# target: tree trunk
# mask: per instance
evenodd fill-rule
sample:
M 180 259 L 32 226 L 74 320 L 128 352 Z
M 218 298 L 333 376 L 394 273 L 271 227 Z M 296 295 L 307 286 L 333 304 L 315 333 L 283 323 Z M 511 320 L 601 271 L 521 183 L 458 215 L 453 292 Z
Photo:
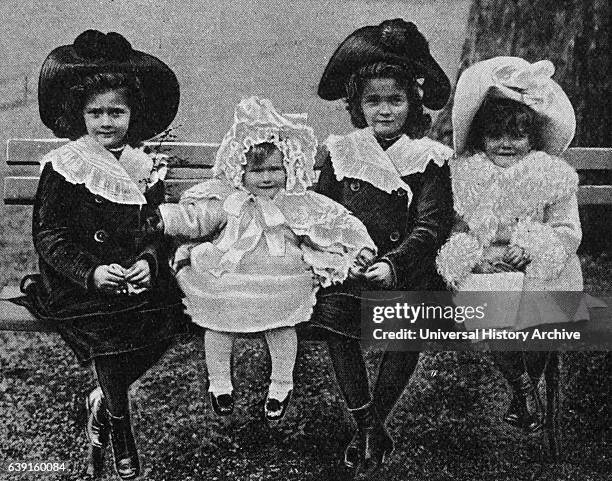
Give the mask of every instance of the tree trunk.
M 466 38 L 463 48 L 459 73 L 475 62 L 500 55 L 519 56 L 531 62 L 543 59 L 550 59 L 556 67 L 554 78 L 567 93 L 576 111 L 577 121 L 577 130 L 573 145 L 580 146 L 612 146 L 612 107 L 611 103 L 612 79 L 610 68 L 610 0 L 473 0 L 470 12 Z M 450 145 L 452 141 L 452 127 L 450 123 L 451 101 L 439 115 L 432 130 L 432 135 Z

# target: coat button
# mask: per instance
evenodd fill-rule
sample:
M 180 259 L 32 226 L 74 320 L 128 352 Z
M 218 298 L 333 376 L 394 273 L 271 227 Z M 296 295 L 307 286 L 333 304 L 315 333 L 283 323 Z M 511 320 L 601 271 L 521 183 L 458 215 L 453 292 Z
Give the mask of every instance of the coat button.
M 93 237 L 96 242 L 103 243 L 108 239 L 109 235 L 105 230 L 99 230 L 95 232 Z
M 350 184 L 350 188 L 353 192 L 357 192 L 360 188 L 360 184 L 359 181 L 352 181 Z
M 396 242 L 399 241 L 400 237 L 400 233 L 398 231 L 394 231 L 390 234 L 389 238 L 392 242 Z
M 94 198 L 94 202 L 98 204 L 102 204 L 104 202 L 102 197 L 100 196 L 95 196 Z
M 400 188 L 397 193 L 398 196 L 401 197 L 405 197 L 406 195 L 406 191 L 404 189 Z

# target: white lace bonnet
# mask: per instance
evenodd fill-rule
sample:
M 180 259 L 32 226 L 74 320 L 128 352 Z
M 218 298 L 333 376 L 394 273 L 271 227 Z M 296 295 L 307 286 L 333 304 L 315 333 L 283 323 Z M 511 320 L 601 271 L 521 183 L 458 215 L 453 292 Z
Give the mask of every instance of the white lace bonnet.
M 282 152 L 287 175 L 286 190 L 288 194 L 303 194 L 308 187 L 312 186 L 314 179 L 314 164 L 317 147 L 317 141 L 312 128 L 302 124 L 295 123 L 286 116 L 280 115 L 269 100 L 254 96 L 243 100 L 235 108 L 233 125 L 224 138 L 217 152 L 213 172 L 214 177 L 224 176 L 236 187 L 241 188 L 244 168 L 247 162 L 245 154 L 255 145 L 267 142 L 272 143 Z
M 496 57 L 473 64 L 462 73 L 457 83 L 452 113 L 454 151 L 459 155 L 466 149 L 466 141 L 475 115 L 488 95 L 514 100 L 531 107 L 541 119 L 540 136 L 543 150 L 550 154 L 559 155 L 567 149 L 575 134 L 576 122 L 574 110 L 567 96 L 560 86 L 551 78 L 555 71 L 554 65 L 548 60 L 539 61 L 532 64 L 522 58 L 514 57 Z

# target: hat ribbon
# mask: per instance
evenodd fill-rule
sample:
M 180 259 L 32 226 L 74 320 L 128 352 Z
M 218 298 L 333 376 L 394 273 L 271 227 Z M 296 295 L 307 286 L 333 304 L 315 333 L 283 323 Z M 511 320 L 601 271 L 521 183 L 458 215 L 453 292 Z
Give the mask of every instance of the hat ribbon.
M 542 60 L 529 65 L 523 68 L 519 68 L 513 65 L 504 65 L 497 68 L 493 71 L 493 85 L 499 89 L 501 93 L 513 100 L 516 100 L 536 110 L 543 110 L 547 107 L 551 100 L 552 95 L 551 86 L 551 78 L 555 71 L 554 66 L 549 60 Z

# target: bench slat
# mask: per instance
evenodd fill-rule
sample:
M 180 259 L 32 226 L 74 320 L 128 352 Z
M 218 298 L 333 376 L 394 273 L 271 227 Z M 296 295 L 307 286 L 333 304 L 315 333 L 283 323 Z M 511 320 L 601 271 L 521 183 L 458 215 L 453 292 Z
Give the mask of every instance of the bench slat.
M 36 192 L 39 178 L 36 176 L 10 176 L 4 178 L 4 194 L 5 204 L 12 205 L 32 205 Z M 205 169 L 186 169 L 184 173 L 176 172 L 180 175 L 169 178 L 166 182 L 166 188 L 169 203 L 178 201 L 182 192 L 206 178 L 210 177 L 212 171 Z M 604 185 L 598 186 L 584 185 L 579 187 L 578 194 L 578 201 L 580 205 L 612 205 L 612 186 Z M 202 175 L 192 177 L 194 170 Z
M 167 142 L 163 143 L 155 142 L 149 142 L 144 144 L 156 149 L 160 152 L 174 157 L 180 167 L 212 167 L 214 164 L 215 157 L 219 144 L 211 143 L 177 142 Z M 44 155 L 50 151 L 66 143 L 67 139 L 9 139 L 7 142 L 7 150 L 6 157 L 8 165 L 30 165 L 37 166 Z
M 574 147 L 567 150 L 563 156 L 565 160 L 577 170 L 612 170 L 612 148 L 577 147 Z
M 215 143 L 181 142 L 148 142 L 144 144 L 156 148 L 183 161 L 180 166 L 188 167 L 201 166 L 212 166 L 219 144 Z M 8 165 L 38 165 L 42 157 L 48 152 L 66 143 L 67 139 L 49 139 L 8 139 L 7 144 L 6 160 Z M 586 170 L 597 169 L 612 170 L 612 148 L 586 147 L 572 147 L 563 155 L 567 162 L 578 170 Z
M 10 205 L 32 205 L 36 194 L 39 178 L 35 176 L 22 176 L 18 177 L 6 177 L 4 180 L 4 194 L 5 204 Z M 182 192 L 203 180 L 207 176 L 201 176 L 197 178 L 186 178 L 170 179 L 166 181 L 167 202 L 177 202 Z M 209 177 L 210 175 L 210 170 L 200 169 Z
M 0 292 L 0 330 L 11 331 L 40 332 L 54 332 L 54 329 L 47 323 L 38 320 L 24 307 L 16 305 L 6 300 L 14 297 L 18 297 L 22 295 L 18 286 L 6 286 Z

